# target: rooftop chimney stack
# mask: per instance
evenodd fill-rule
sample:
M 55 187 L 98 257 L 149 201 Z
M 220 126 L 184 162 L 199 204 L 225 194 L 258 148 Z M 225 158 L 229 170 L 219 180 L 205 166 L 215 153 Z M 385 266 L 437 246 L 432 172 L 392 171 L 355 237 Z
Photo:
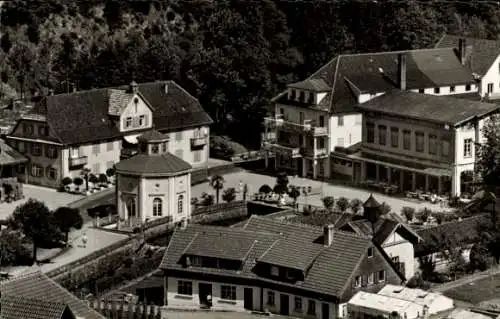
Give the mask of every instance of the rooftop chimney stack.
M 334 226 L 333 224 L 329 224 L 329 225 L 324 226 L 324 245 L 327 246 L 331 246 L 333 242 L 334 236 Z
M 398 82 L 399 88 L 402 92 L 406 90 L 406 72 L 407 68 L 406 61 L 406 54 L 402 53 L 398 55 Z
M 460 38 L 459 41 L 459 49 L 458 47 L 460 61 L 462 65 L 465 65 L 466 55 L 466 41 L 464 38 Z

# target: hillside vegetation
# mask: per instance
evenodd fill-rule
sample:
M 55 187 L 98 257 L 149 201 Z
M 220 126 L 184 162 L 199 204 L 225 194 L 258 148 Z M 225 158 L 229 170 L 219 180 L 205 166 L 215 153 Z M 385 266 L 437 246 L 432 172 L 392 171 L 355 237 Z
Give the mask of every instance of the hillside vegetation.
M 262 119 L 270 98 L 284 88 L 285 84 L 303 78 L 339 53 L 421 48 L 432 46 L 445 31 L 480 37 L 496 38 L 499 33 L 500 7 L 486 2 L 469 1 L 343 1 L 203 0 L 119 1 L 75 0 L 12 0 L 4 3 L 1 16 L 1 80 L 14 88 L 21 95 L 45 94 L 48 87 L 60 92 L 72 90 L 73 86 L 82 89 L 120 85 L 134 80 L 138 82 L 173 79 L 197 97 L 216 122 L 213 130 L 226 133 L 248 146 L 258 145 Z

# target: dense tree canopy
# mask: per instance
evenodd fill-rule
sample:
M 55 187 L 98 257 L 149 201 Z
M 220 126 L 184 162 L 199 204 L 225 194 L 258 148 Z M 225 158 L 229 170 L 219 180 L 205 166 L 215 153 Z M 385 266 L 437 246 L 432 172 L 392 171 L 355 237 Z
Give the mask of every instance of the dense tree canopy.
M 233 0 L 209 1 L 203 0 L 181 1 L 47 0 L 13 0 L 3 3 L 1 17 L 0 60 L 2 64 L 2 79 L 21 93 L 46 92 L 47 87 L 62 93 L 76 87 L 80 89 L 121 85 L 133 79 L 138 82 L 173 79 L 197 97 L 216 122 L 213 131 L 223 131 L 249 146 L 258 146 L 263 117 L 272 97 L 284 88 L 285 84 L 305 77 L 339 53 L 419 48 L 432 46 L 444 31 L 474 36 L 494 38 L 498 36 L 500 7 L 486 2 L 376 1 L 291 1 L 265 0 L 257 1 Z

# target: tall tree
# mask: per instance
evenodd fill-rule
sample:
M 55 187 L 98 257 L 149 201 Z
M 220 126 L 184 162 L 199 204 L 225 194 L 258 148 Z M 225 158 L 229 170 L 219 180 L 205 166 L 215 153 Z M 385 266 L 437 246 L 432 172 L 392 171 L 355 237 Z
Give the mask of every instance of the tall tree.
M 478 152 L 477 171 L 482 178 L 482 182 L 489 191 L 495 191 L 500 189 L 500 178 L 499 180 L 500 172 L 500 117 L 496 114 L 486 122 L 483 128 L 483 134 L 485 139 L 484 143 L 476 145 Z
M 80 229 L 83 225 L 83 219 L 78 209 L 63 206 L 58 208 L 54 211 L 54 221 L 61 231 L 64 233 L 66 246 L 68 245 L 68 241 L 69 233 L 71 229 Z
M 41 242 L 53 241 L 59 237 L 60 233 L 54 223 L 54 219 L 52 213 L 44 203 L 34 199 L 30 198 L 27 202 L 21 205 L 17 206 L 8 222 L 11 228 L 21 230 L 26 236 L 32 240 L 33 246 L 33 261 L 37 262 L 37 248 Z
M 223 189 L 225 180 L 224 179 L 221 175 L 215 175 L 210 178 L 210 186 L 215 190 L 216 194 L 216 203 L 219 203 L 219 196 L 220 190 L 222 190 Z

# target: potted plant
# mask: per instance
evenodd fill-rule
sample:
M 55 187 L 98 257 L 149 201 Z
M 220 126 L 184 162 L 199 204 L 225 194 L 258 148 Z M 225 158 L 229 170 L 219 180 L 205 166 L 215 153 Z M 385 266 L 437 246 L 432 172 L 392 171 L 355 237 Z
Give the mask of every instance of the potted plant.
M 70 188 L 70 184 L 74 183 L 73 182 L 72 178 L 70 177 L 64 177 L 62 181 L 62 184 L 65 190 L 65 191 L 69 192 L 71 190 Z
M 73 183 L 75 184 L 76 188 L 75 187 L 75 192 L 79 193 L 81 190 L 80 191 L 80 186 L 83 185 L 84 182 L 82 178 L 80 177 L 76 177 L 75 179 L 74 177 Z
M 97 182 L 98 184 L 99 180 L 98 177 L 94 174 L 89 174 L 89 181 L 92 185 L 92 190 L 97 189 L 98 187 Z
M 108 185 L 108 178 L 106 174 L 100 174 L 99 177 L 99 181 L 101 189 L 106 188 Z
M 115 174 L 115 169 L 113 168 L 108 168 L 106 171 L 106 175 L 108 176 L 108 180 L 112 183 L 110 184 L 114 184 L 115 182 L 114 178 L 113 178 Z

